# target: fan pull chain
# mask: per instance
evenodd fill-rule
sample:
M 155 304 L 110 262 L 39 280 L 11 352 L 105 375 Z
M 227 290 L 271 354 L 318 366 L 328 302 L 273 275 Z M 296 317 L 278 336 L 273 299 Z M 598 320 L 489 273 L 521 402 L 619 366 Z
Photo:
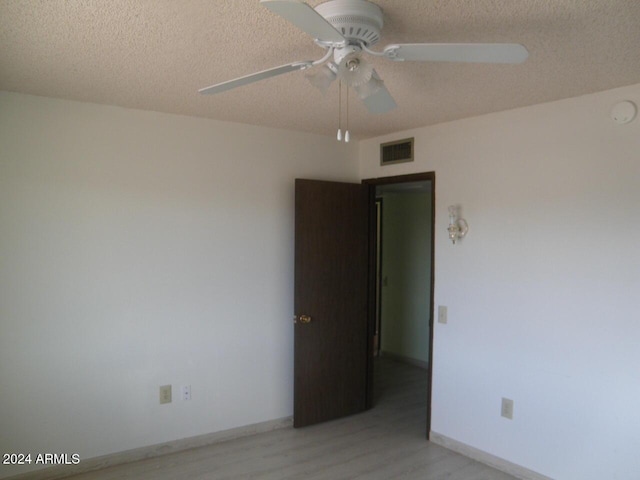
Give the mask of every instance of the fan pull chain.
M 338 107 L 339 115 L 338 125 L 338 129 L 336 137 L 338 141 L 343 141 L 342 128 L 342 83 L 343 82 L 339 81 L 339 103 Z M 347 85 L 346 90 L 346 120 L 344 140 L 346 144 L 350 141 L 349 122 L 349 88 Z
M 339 83 L 339 103 L 338 107 L 339 113 L 339 119 L 337 135 L 337 140 L 340 141 L 342 140 L 341 121 L 341 100 L 342 84 L 340 80 Z
M 346 126 L 345 139 L 345 143 L 348 143 L 350 139 L 349 126 L 349 88 L 347 85 L 346 94 Z

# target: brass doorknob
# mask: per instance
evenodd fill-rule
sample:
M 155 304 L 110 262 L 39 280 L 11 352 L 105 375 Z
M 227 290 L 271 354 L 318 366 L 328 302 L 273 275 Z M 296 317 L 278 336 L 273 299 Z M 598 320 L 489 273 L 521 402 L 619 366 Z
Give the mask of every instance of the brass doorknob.
M 301 322 L 299 323 L 307 324 L 311 322 L 311 317 L 307 315 L 301 315 L 299 316 L 295 316 L 294 319 L 294 323 L 296 323 Z

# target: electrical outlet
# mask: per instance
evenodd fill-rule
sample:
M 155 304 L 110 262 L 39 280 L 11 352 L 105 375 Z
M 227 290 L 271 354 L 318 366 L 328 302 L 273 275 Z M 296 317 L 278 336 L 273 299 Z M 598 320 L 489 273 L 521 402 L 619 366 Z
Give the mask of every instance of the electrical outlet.
M 447 307 L 445 306 L 440 305 L 439 307 L 438 305 L 438 323 L 446 324 L 447 322 Z
M 171 385 L 163 385 L 165 386 L 160 386 L 159 396 L 160 400 L 160 404 L 164 404 L 171 403 L 172 401 L 172 396 Z
M 182 387 L 182 399 L 183 401 L 187 401 L 191 400 L 191 386 L 189 385 Z
M 506 398 L 502 397 L 501 412 L 501 416 L 508 419 L 513 419 L 514 404 L 513 400 Z

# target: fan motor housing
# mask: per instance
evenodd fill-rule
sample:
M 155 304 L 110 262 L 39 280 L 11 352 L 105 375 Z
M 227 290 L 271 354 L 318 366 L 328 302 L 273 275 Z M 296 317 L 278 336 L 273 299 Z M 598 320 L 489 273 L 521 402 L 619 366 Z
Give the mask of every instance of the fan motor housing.
M 356 44 L 362 43 L 369 47 L 379 42 L 382 26 L 383 28 L 383 14 L 381 8 L 377 5 L 366 0 L 332 0 L 319 5 L 314 9 L 324 18 L 346 38 Z

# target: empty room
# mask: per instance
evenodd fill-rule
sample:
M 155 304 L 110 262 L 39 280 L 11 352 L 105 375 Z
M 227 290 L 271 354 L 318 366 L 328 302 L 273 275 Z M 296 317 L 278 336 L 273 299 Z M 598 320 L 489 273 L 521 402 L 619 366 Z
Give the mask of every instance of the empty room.
M 2 0 L 0 8 L 0 479 L 262 479 L 637 480 L 640 476 L 640 213 L 640 2 L 632 0 L 328 0 L 111 0 Z

